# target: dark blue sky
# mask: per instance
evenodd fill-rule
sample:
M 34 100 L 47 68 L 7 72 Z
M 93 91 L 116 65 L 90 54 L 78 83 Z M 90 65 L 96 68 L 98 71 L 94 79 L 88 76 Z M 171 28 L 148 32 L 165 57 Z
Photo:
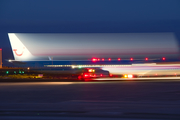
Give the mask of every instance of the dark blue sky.
M 130 33 L 153 32 L 174 32 L 179 41 L 180 39 L 180 0 L 0 0 L 0 46 L 3 50 L 3 59 L 13 59 L 7 33 L 11 32 L 12 33 L 50 33 L 105 33 Z

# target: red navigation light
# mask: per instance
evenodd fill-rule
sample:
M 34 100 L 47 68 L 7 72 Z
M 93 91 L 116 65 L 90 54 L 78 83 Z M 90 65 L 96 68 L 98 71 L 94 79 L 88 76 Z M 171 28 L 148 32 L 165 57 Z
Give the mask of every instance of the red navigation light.
M 118 58 L 118 62 L 119 61 L 122 59 Z
M 100 61 L 99 57 L 98 60 L 99 61 Z
M 163 57 L 162 60 L 165 60 L 165 57 Z
M 130 58 L 131 61 L 133 61 L 133 58 Z
M 114 75 L 110 74 L 111 77 Z
M 102 62 L 103 61 L 106 59 L 102 58 Z
M 101 78 L 103 75 L 104 74 L 100 74 Z
M 98 60 L 95 58 L 93 58 L 92 61 L 95 62 Z
M 89 77 L 89 75 L 88 74 L 84 74 L 84 77 Z
M 83 77 L 79 76 L 78 75 L 78 79 L 81 79 Z
M 111 61 L 111 58 L 107 59 L 110 61 Z
M 148 58 L 146 56 L 145 60 L 148 61 Z

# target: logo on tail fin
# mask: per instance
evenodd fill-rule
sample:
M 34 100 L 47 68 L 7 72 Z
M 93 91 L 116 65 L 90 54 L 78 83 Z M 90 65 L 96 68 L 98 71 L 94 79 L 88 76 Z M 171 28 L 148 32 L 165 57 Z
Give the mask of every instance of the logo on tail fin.
M 13 49 L 14 53 L 15 51 L 16 56 L 22 56 L 24 52 L 25 48 L 24 46 L 22 49 Z

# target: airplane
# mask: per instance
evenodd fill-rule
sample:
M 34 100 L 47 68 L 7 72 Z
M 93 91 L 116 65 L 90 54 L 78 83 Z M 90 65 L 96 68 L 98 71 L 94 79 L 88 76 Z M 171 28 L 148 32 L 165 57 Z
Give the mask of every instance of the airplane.
M 160 66 L 155 63 L 166 61 L 173 61 L 179 55 L 179 51 L 175 41 L 172 33 L 168 33 L 164 34 L 160 33 L 156 34 L 157 33 L 135 34 L 122 34 L 116 33 L 104 34 L 100 33 L 98 34 L 94 33 L 84 34 L 80 33 L 68 34 L 51 34 L 19 33 L 8 33 L 9 38 L 15 60 L 10 60 L 8 61 L 18 66 L 25 67 L 31 67 L 29 66 L 38 67 L 48 67 L 50 68 L 55 67 L 59 67 L 72 69 L 81 67 L 82 68 L 100 68 L 105 71 L 109 71 L 110 74 L 117 75 L 123 75 L 130 74 L 138 76 L 144 76 L 157 74 L 157 70 L 157 69 L 161 69 L 161 71 L 178 67 L 179 69 L 179 64 L 168 66 L 164 65 L 163 70 L 161 65 Z M 138 39 L 144 39 L 149 36 L 148 41 L 144 42 L 141 40 L 140 41 L 144 43 L 144 45 L 152 47 L 151 49 L 146 49 L 143 44 L 135 43 L 130 44 L 134 38 Z M 165 38 L 171 39 L 171 42 L 166 41 L 166 45 L 162 43 Z M 160 50 L 159 45 L 153 46 L 156 43 L 160 43 L 163 45 Z M 130 41 L 121 41 L 118 39 L 124 39 Z M 176 75 L 180 73 L 176 71 Z M 128 49 L 125 47 L 132 47 Z M 115 35 L 118 38 L 114 38 Z M 56 36 L 58 38 L 52 38 Z M 134 57 L 129 57 L 132 55 Z M 151 72 L 155 70 L 156 72 Z M 105 43 L 102 42 L 105 41 Z

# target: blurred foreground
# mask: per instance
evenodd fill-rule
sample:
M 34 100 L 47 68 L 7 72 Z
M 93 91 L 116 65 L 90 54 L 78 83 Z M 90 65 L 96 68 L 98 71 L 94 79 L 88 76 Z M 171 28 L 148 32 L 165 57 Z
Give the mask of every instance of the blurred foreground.
M 17 82 L 19 83 L 12 82 L 6 83 L 1 82 L 0 87 L 0 114 L 1 114 L 0 118 L 5 119 L 73 119 L 71 120 L 78 119 L 117 119 L 119 118 L 127 120 L 136 119 L 180 119 L 180 80 L 166 80 L 160 79 L 162 80 L 146 81 L 134 81 L 130 80 L 124 81 L 105 81 L 75 82 L 71 81 L 67 82 L 62 81 L 60 82 Z

